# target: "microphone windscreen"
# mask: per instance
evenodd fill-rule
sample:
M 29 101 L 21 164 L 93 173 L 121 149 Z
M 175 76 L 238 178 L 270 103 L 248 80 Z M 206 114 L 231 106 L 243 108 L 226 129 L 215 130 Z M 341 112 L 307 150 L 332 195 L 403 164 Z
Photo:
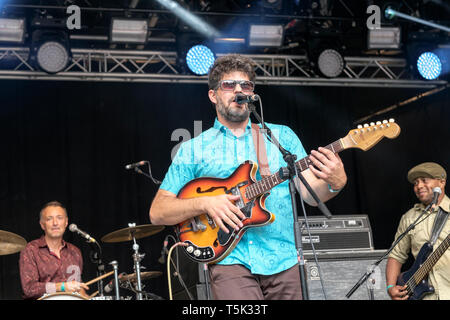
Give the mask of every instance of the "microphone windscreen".
M 442 192 L 441 188 L 439 187 L 435 187 L 434 189 L 433 187 L 433 192 L 436 193 L 441 194 Z

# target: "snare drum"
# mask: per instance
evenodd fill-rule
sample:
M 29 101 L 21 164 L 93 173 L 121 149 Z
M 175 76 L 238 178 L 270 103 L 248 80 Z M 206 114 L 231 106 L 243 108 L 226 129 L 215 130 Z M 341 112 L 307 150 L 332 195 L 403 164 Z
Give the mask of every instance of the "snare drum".
M 59 292 L 57 293 L 49 294 L 45 294 L 37 300 L 90 300 L 78 293 L 71 293 L 63 292 Z

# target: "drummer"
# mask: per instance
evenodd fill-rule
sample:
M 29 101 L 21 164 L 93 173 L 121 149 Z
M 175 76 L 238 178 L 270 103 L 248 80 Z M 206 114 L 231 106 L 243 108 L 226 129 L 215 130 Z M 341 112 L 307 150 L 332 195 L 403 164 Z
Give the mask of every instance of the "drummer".
M 86 297 L 88 296 L 85 290 L 90 289 L 87 285 L 81 282 L 81 276 L 83 265 L 82 255 L 79 249 L 75 246 L 63 240 L 64 233 L 68 224 L 68 218 L 66 209 L 62 204 L 56 201 L 52 201 L 44 205 L 40 212 L 40 225 L 45 234 L 41 237 L 28 243 L 25 249 L 21 251 L 19 264 L 20 270 L 20 275 L 24 299 L 35 299 L 39 298 L 45 294 L 50 294 L 62 292 L 71 293 L 78 293 Z

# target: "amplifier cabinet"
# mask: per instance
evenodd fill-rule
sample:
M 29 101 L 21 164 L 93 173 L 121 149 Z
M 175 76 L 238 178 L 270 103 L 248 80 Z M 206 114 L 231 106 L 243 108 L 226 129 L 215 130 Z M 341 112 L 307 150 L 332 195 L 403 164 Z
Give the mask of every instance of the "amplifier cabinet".
M 339 252 L 323 252 L 317 253 L 317 259 L 321 272 L 327 300 L 371 300 L 371 292 L 373 292 L 373 296 L 374 300 L 389 300 L 390 298 L 386 291 L 386 281 L 385 277 L 386 259 L 383 260 L 375 269 L 373 265 L 387 250 L 367 250 L 369 251 Z M 313 256 L 305 253 L 305 265 L 307 277 L 307 285 L 310 300 L 325 300 L 320 279 L 318 267 Z M 372 281 L 362 283 L 358 289 L 348 299 L 346 295 L 367 271 L 373 269 L 374 271 L 369 279 Z M 373 288 L 373 291 L 368 290 Z

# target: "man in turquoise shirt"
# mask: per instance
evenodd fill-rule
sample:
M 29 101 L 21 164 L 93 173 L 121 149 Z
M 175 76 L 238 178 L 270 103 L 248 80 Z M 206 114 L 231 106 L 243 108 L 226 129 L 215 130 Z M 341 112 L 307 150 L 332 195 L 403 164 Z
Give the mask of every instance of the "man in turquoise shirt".
M 234 100 L 237 93 L 253 94 L 255 73 L 253 62 L 248 58 L 238 55 L 229 55 L 217 59 L 209 74 L 209 98 L 216 107 L 217 117 L 213 127 L 181 145 L 150 208 L 150 218 L 153 224 L 174 225 L 205 213 L 223 230 L 228 233 L 230 227 L 238 230 L 243 227 L 242 221 L 246 217 L 234 203 L 240 197 L 231 195 L 210 196 L 188 199 L 179 199 L 175 196 L 185 184 L 195 178 L 206 176 L 220 178 L 228 178 L 245 159 L 257 162 L 255 149 L 252 138 L 251 123 L 247 104 L 238 104 Z M 292 207 L 287 180 L 272 189 L 265 203 L 267 210 L 275 214 L 275 221 L 265 226 L 248 229 L 232 252 L 217 264 L 210 265 L 211 286 L 214 298 L 219 299 L 301 299 L 297 253 L 294 241 Z M 322 201 L 327 201 L 336 195 L 338 190 L 343 188 L 347 180 L 343 164 L 338 155 L 324 148 L 311 151 L 310 159 L 314 165 L 303 172 L 305 178 Z M 267 123 L 273 134 L 284 148 L 296 155 L 298 161 L 307 155 L 299 139 L 289 127 Z M 274 172 L 287 165 L 277 147 L 265 139 L 265 143 L 270 171 Z M 305 188 L 301 186 L 303 199 L 310 205 L 317 205 Z M 262 178 L 258 172 L 257 179 Z

